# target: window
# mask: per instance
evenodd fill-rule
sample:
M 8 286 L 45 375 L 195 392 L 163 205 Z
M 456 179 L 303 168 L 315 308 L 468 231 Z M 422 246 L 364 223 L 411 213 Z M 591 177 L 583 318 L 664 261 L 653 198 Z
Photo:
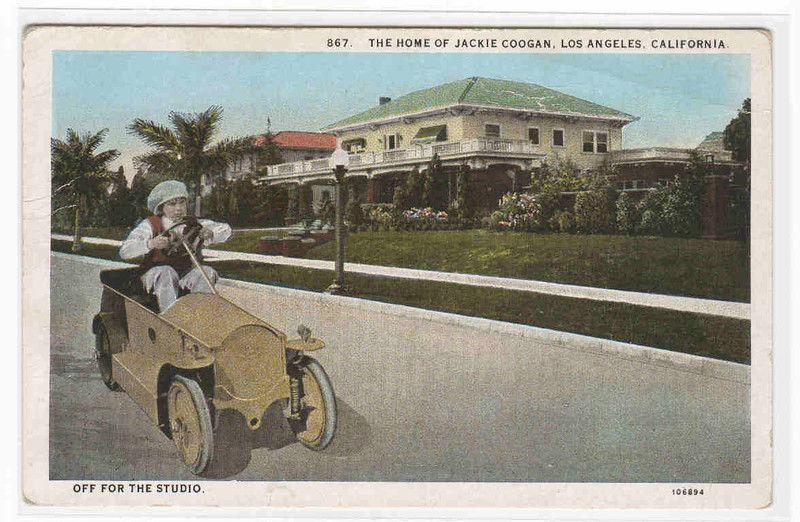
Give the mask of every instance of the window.
M 608 153 L 608 132 L 588 131 L 582 131 L 582 151 L 588 153 Z
M 532 127 L 528 129 L 528 138 L 530 143 L 535 145 L 539 145 L 539 128 Z
M 582 147 L 583 152 L 594 153 L 594 133 L 590 131 L 585 131 L 582 133 L 583 139 L 583 149 Z
M 714 163 L 714 155 L 712 154 L 706 154 L 705 157 L 705 162 L 708 163 Z
M 500 125 L 496 124 L 485 124 L 485 136 L 488 138 L 500 138 Z
M 402 136 L 398 134 L 391 134 L 393 135 L 384 136 L 384 149 L 390 150 L 400 148 L 402 141 Z
M 608 153 L 608 133 L 604 132 L 595 132 L 596 148 L 596 153 Z
M 564 130 L 562 129 L 554 129 L 553 132 L 553 146 L 557 146 L 561 147 L 564 146 Z

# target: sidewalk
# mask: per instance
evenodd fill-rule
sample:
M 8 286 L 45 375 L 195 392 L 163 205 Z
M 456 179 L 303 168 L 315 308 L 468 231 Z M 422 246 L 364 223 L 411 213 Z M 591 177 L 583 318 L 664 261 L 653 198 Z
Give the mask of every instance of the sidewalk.
M 473 286 L 530 292 L 601 301 L 624 303 L 634 305 L 718 316 L 744 320 L 750 320 L 750 303 L 745 303 L 647 293 L 528 280 L 503 277 L 456 273 L 350 263 L 345 263 L 345 271 L 368 275 L 452 283 Z M 234 260 L 326 270 L 334 270 L 334 261 L 329 261 L 206 249 L 202 252 L 206 258 L 216 260 Z M 121 241 L 100 238 L 83 238 L 86 243 L 120 246 Z M 71 235 L 51 234 L 52 239 L 71 240 Z

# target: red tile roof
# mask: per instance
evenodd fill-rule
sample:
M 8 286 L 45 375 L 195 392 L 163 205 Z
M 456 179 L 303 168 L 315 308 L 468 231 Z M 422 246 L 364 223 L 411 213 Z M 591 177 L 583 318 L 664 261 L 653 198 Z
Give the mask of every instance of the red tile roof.
M 332 151 L 336 149 L 336 137 L 331 134 L 310 132 L 290 131 L 281 131 L 273 136 L 273 141 L 278 147 L 294 149 L 326 149 Z

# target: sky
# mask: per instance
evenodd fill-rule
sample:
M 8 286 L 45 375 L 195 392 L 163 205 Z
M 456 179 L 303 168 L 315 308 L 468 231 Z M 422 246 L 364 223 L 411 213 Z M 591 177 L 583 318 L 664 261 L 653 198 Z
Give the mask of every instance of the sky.
M 149 148 L 125 129 L 137 117 L 167 124 L 169 112 L 198 112 L 217 104 L 224 110 L 218 138 L 265 133 L 269 117 L 272 132 L 287 130 L 316 131 L 339 120 L 377 105 L 379 96 L 398 97 L 406 93 L 473 76 L 513 80 L 538 84 L 641 117 L 624 128 L 624 148 L 656 146 L 695 147 L 709 132 L 723 130 L 750 92 L 749 55 L 559 54 L 345 53 L 155 52 L 54 51 L 53 56 L 53 136 L 64 140 L 68 127 L 82 133 L 109 129 L 108 136 L 99 150 L 114 148 L 122 153 L 112 167 L 122 165 L 129 180 L 135 172 L 132 159 Z

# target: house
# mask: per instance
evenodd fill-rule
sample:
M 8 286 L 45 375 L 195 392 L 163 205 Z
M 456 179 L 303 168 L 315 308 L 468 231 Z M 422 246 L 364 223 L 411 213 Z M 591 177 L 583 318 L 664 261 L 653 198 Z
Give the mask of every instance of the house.
M 471 77 L 405 94 L 395 99 L 381 96 L 376 106 L 329 125 L 323 131 L 335 137 L 338 144 L 350 153 L 347 177 L 366 203 L 391 203 L 396 187 L 412 172 L 428 169 L 438 160 L 432 188 L 433 207 L 445 209 L 457 194 L 458 171 L 469 170 L 469 189 L 477 204 L 487 210 L 493 208 L 505 192 L 520 190 L 529 184 L 544 161 L 556 158 L 569 160 L 584 172 L 607 165 L 616 171 L 620 190 L 639 196 L 661 184 L 666 184 L 684 171 L 696 151 L 707 160 L 732 171 L 736 164 L 723 146 L 722 132 L 710 133 L 696 149 L 658 147 L 623 149 L 623 129 L 639 118 L 621 111 L 532 83 L 477 77 Z M 258 181 L 270 185 L 293 184 L 299 189 L 301 210 L 319 207 L 323 199 L 332 195 L 333 176 L 327 157 L 270 166 Z M 708 176 L 710 204 L 704 217 L 710 224 L 706 236 L 718 237 L 724 228 L 726 175 Z
M 638 118 L 623 112 L 535 84 L 478 77 L 472 77 L 410 93 L 395 99 L 381 97 L 377 106 L 334 123 L 322 130 L 336 136 L 337 142 L 351 154 L 348 176 L 361 178 L 366 186 L 366 202 L 391 202 L 395 187 L 410 171 L 426 169 L 436 155 L 444 172 L 436 182 L 441 208 L 454 196 L 455 173 L 462 169 L 470 169 L 470 189 L 482 192 L 480 200 L 493 206 L 503 193 L 520 188 L 530 182 L 531 175 L 547 157 L 570 157 L 580 168 L 594 168 L 604 163 L 609 153 L 622 147 L 623 127 Z M 295 183 L 313 186 L 332 183 L 332 174 L 325 160 L 292 162 L 270 167 L 260 181 L 268 184 Z
M 291 162 L 306 161 L 321 158 L 328 158 L 336 148 L 336 138 L 333 134 L 315 132 L 297 131 L 280 131 L 271 137 L 284 162 Z M 257 161 L 256 154 L 248 154 L 243 157 L 231 162 L 226 170 L 225 175 L 227 179 L 238 179 L 248 175 L 255 175 L 257 170 Z M 263 135 L 252 137 L 252 144 L 256 147 L 263 146 L 266 142 L 267 137 Z

